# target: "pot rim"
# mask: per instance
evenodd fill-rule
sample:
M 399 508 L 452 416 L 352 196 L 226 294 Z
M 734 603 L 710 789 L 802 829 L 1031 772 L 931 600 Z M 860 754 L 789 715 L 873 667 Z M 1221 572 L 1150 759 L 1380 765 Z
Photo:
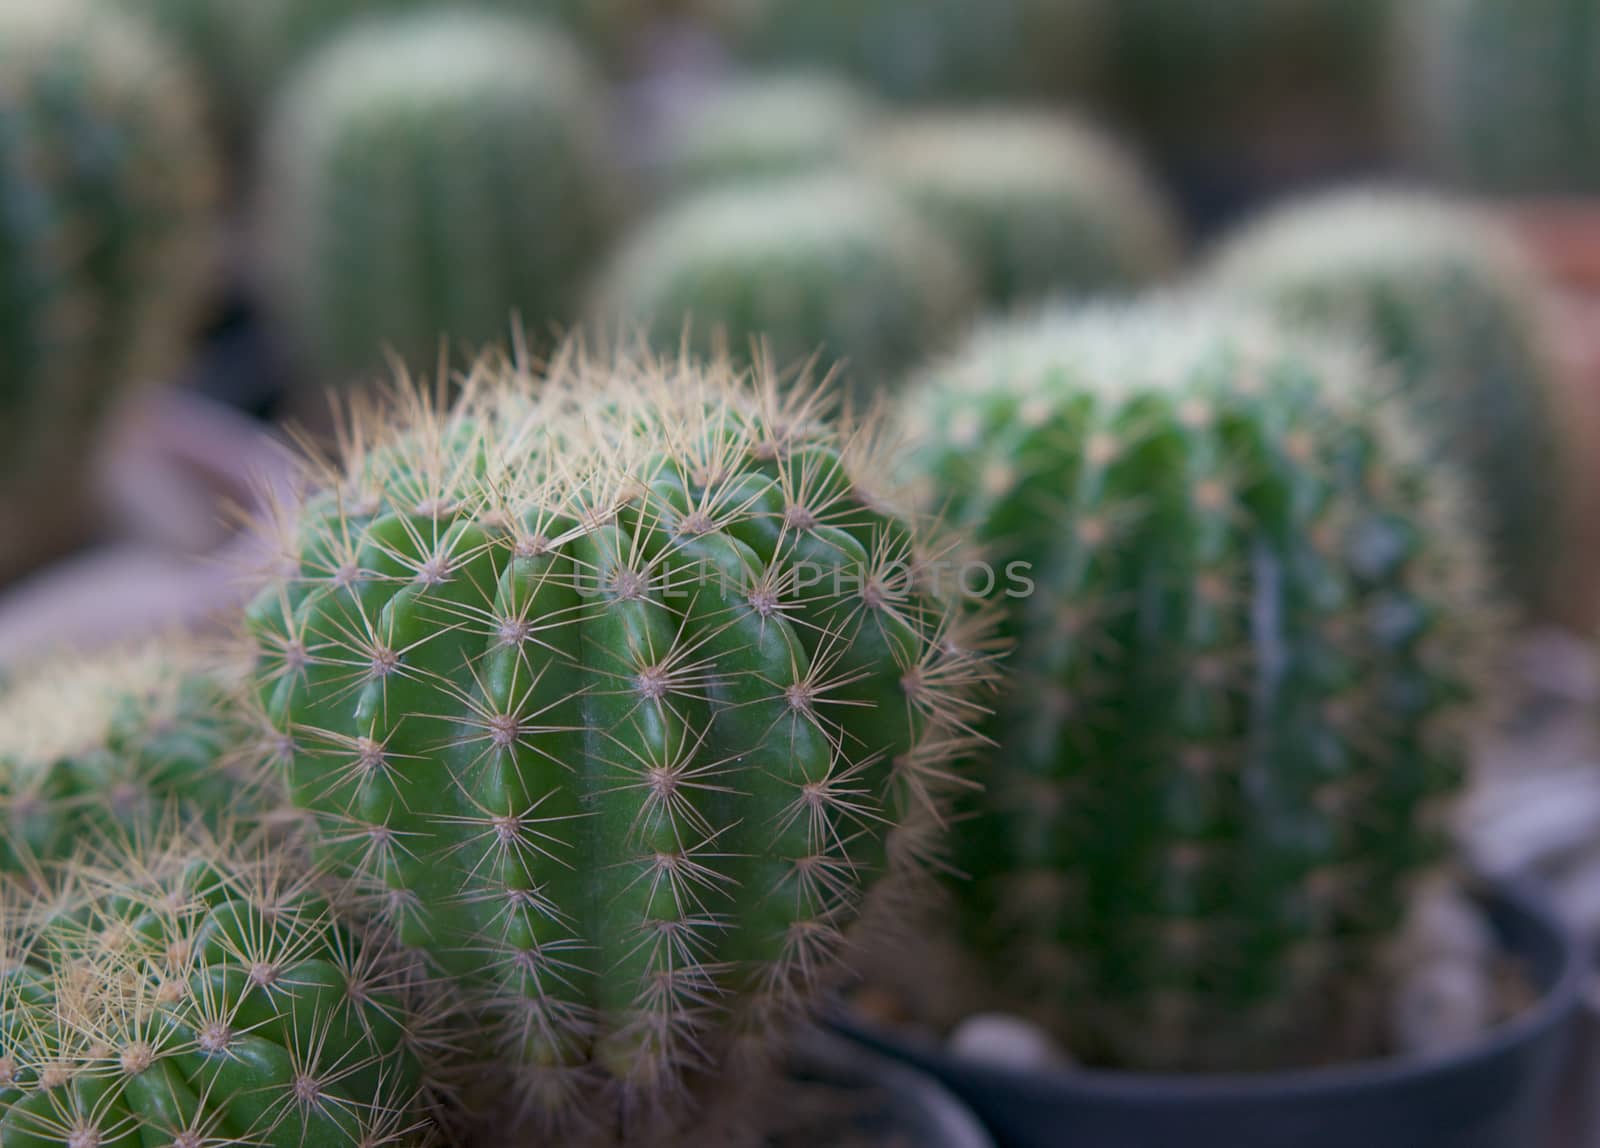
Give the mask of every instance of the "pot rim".
M 1257 1073 L 1234 1072 L 1209 1074 L 1153 1073 L 1097 1068 L 1030 1070 L 1002 1067 L 953 1055 L 941 1047 L 909 1042 L 894 1033 L 844 1013 L 829 1022 L 843 1032 L 874 1047 L 900 1054 L 921 1065 L 936 1063 L 968 1076 L 1002 1083 L 1014 1091 L 1057 1094 L 1064 1091 L 1095 1094 L 1112 1100 L 1228 1102 L 1268 1098 L 1316 1098 L 1372 1086 L 1405 1084 L 1487 1063 L 1533 1040 L 1578 1013 L 1595 966 L 1590 946 L 1561 918 L 1547 894 L 1526 878 L 1484 880 L 1472 896 L 1502 916 L 1521 917 L 1524 927 L 1541 934 L 1559 954 L 1558 970 L 1535 1004 L 1487 1030 L 1469 1044 L 1443 1055 L 1409 1054 L 1347 1064 Z

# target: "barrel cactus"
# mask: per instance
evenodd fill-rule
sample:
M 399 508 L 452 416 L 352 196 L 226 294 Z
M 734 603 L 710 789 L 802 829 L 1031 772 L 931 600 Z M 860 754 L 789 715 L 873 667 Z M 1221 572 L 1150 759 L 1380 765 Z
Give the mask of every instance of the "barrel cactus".
M 563 357 L 544 378 L 485 363 L 448 413 L 412 394 L 356 437 L 363 445 L 281 525 L 287 556 L 250 611 L 259 697 L 282 743 L 293 800 L 316 817 L 322 854 L 349 885 L 466 996 L 478 1053 L 511 1121 L 554 1127 L 564 1143 L 612 1134 L 629 1144 L 661 1144 L 687 1124 L 709 1135 L 712 1087 L 771 1058 L 785 1028 L 837 966 L 851 924 L 915 868 L 948 758 L 963 748 L 986 663 L 964 612 L 907 580 L 920 552 L 915 525 L 889 511 L 862 466 L 880 447 L 823 419 L 815 399 L 719 367 Z
M 693 99 L 679 115 L 660 158 L 661 178 L 667 192 L 680 194 L 738 181 L 786 177 L 851 165 L 861 158 L 874 114 L 868 99 L 844 80 L 821 73 L 794 72 L 763 75 L 723 83 Z
M 1600 25 L 1588 0 L 1528 0 L 1514 5 L 1495 0 L 1417 0 L 1400 6 L 1403 16 L 1401 42 L 1411 63 L 1399 77 L 1407 147 L 1413 160 L 1430 173 L 1486 192 L 1521 195 L 1584 195 L 1600 190 L 1600 71 L 1594 65 L 1600 51 Z
M 1529 258 L 1496 222 L 1462 205 L 1410 193 L 1344 192 L 1285 209 L 1245 231 L 1218 256 L 1213 281 L 1219 289 L 1267 306 L 1291 321 L 1309 323 L 1366 341 L 1391 361 L 1406 397 L 1416 409 L 1416 421 L 1469 477 L 1493 558 L 1508 592 L 1535 614 L 1553 598 L 1561 570 L 1564 500 L 1574 459 L 1563 434 L 1559 388 L 1539 275 Z
M 1367 385 L 1374 369 L 1350 348 L 1319 345 L 1242 315 L 1162 304 L 1044 317 L 989 329 L 906 398 L 907 420 L 926 443 L 914 465 L 932 503 L 989 549 L 992 566 L 1011 571 L 1004 594 L 1016 681 L 988 729 L 996 743 L 956 842 L 954 900 L 966 945 L 1010 1006 L 1040 1017 L 1084 1060 L 1144 1070 L 1252 1070 L 1370 1052 L 1354 1019 L 1381 1029 L 1388 945 L 1400 934 L 1415 896 L 1452 863 L 1447 814 L 1466 777 L 1466 748 L 1492 616 L 1450 478 L 1409 445 L 1393 401 Z
M 727 36 L 740 54 L 756 62 L 838 70 L 892 99 L 925 102 L 957 102 L 1014 98 L 1047 98 L 1081 94 L 1096 87 L 1108 28 L 1109 0 L 693 0 Z
M 174 809 L 217 823 L 271 803 L 265 777 L 250 767 L 249 745 L 254 734 L 233 715 L 229 697 L 238 686 L 224 669 L 181 638 L 167 638 L 100 654 L 64 654 L 35 667 L 0 697 L 0 872 L 23 873 L 66 858 L 82 843 L 114 832 L 134 836 L 156 826 Z
M 193 91 L 183 73 L 138 29 L 82 0 L 0 0 L 0 300 L 0 538 L 0 580 L 12 572 L 37 538 L 41 547 L 68 540 L 90 441 L 124 391 L 173 370 L 206 292 L 214 170 Z
M 48 890 L 9 886 L 0 904 L 0 937 L 6 963 L 0 993 L 0 1142 L 33 1148 L 245 1144 L 286 1148 L 423 1144 L 426 1135 L 421 1051 L 431 1061 L 434 1024 L 394 946 L 344 926 L 282 851 L 252 851 L 193 834 L 171 834 L 149 841 L 116 845 L 72 860 Z
M 1041 296 L 1113 294 L 1131 291 L 1174 272 L 1180 258 L 1179 224 L 1175 212 L 1134 161 L 1112 142 L 1070 118 L 1031 113 L 979 111 L 913 118 L 888 131 L 874 157 L 885 180 L 923 210 L 931 224 L 956 241 L 979 270 L 986 302 L 999 308 Z
M 601 278 L 595 310 L 608 321 L 625 327 L 641 323 L 655 347 L 668 351 L 685 342 L 696 353 L 748 353 L 758 341 L 780 367 L 818 355 L 829 364 L 841 361 L 860 396 L 889 383 L 970 320 L 978 301 L 972 275 L 956 249 L 889 192 L 847 175 L 822 174 L 711 190 L 667 210 L 625 243 Z
M 465 348 L 506 341 L 516 320 L 541 336 L 555 322 L 572 320 L 584 272 L 607 238 L 609 187 L 604 170 L 602 97 L 577 49 L 561 36 L 512 17 L 481 11 L 445 8 L 360 29 L 317 56 L 283 99 L 270 133 L 263 243 L 275 305 L 306 371 L 324 383 L 344 384 L 382 365 L 386 350 L 425 370 L 437 364 L 446 337 Z

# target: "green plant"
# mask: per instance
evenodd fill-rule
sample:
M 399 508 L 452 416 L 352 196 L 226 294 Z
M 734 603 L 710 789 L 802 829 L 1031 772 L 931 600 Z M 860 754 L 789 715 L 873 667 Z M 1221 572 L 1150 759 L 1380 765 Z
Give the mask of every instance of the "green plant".
M 69 535 L 89 444 L 124 393 L 173 369 L 207 290 L 214 167 L 187 78 L 138 29 L 78 1 L 0 0 L 0 534 L 0 580 L 12 573 L 39 533 Z
M 250 1144 L 283 1148 L 424 1144 L 422 1050 L 431 1060 L 431 1021 L 393 947 L 336 921 L 327 903 L 280 850 L 249 850 L 195 834 L 168 834 L 78 857 L 62 868 L 47 891 L 8 886 L 0 905 L 0 937 L 6 963 L 0 993 L 0 1141 L 23 1148 L 89 1148 L 93 1146 Z
M 1565 436 L 1542 284 L 1531 260 L 1495 222 L 1462 205 L 1409 193 L 1340 193 L 1286 209 L 1240 234 L 1216 259 L 1212 286 L 1270 308 L 1289 321 L 1309 323 L 1368 343 L 1392 365 L 1419 427 L 1468 475 L 1499 575 L 1518 601 L 1536 614 L 1549 603 L 1561 573 L 1565 493 L 1573 460 Z
M 560 36 L 506 15 L 448 8 L 361 29 L 319 54 L 279 107 L 268 145 L 265 244 L 276 308 L 307 368 L 323 382 L 346 383 L 380 367 L 387 349 L 416 369 L 435 366 L 446 337 L 463 350 L 505 341 L 517 319 L 536 332 L 575 317 L 573 302 L 588 266 L 608 237 L 611 189 L 604 170 L 602 97 L 577 50 Z
M 665 351 L 684 345 L 702 356 L 725 348 L 743 355 L 757 342 L 783 367 L 817 354 L 830 363 L 840 360 L 859 395 L 894 384 L 902 372 L 963 327 L 978 303 L 971 277 L 958 252 L 910 209 L 881 188 L 847 176 L 822 174 L 713 190 L 668 209 L 625 242 L 601 280 L 596 309 L 611 322 L 643 325 L 651 344 Z
M 487 362 L 464 383 L 465 397 L 447 413 L 414 392 L 356 433 L 357 450 L 281 525 L 290 564 L 250 609 L 257 683 L 267 719 L 283 738 L 293 800 L 317 817 L 322 854 L 391 924 L 467 994 L 478 1053 L 510 1120 L 557 1126 L 565 1137 L 613 1133 L 630 1145 L 667 1143 L 686 1123 L 708 1136 L 713 1120 L 698 1115 L 723 1076 L 747 1074 L 781 1051 L 785 1023 L 812 1004 L 854 922 L 911 868 L 948 758 L 962 749 L 985 663 L 963 614 L 906 579 L 921 550 L 912 524 L 888 510 L 863 465 L 882 445 L 824 420 L 817 399 L 718 365 L 590 360 L 571 352 L 542 377 Z
M 885 96 L 899 100 L 947 102 L 1079 94 L 1096 86 L 1108 25 L 1108 0 L 695 0 L 743 55 L 760 62 L 832 69 L 854 77 Z
M 955 530 L 972 534 L 1009 578 L 1003 586 L 1015 682 L 988 731 L 996 742 L 957 838 L 953 867 L 973 879 L 951 885 L 958 921 L 992 999 L 1043 1020 L 1082 1058 L 1145 1070 L 1274 1069 L 1370 1052 L 1363 1021 L 1381 1026 L 1387 954 L 1423 884 L 1450 868 L 1448 810 L 1464 784 L 1478 670 L 1494 634 L 1470 537 L 1460 528 L 1449 476 L 1408 446 L 1394 401 L 1368 385 L 1374 367 L 1351 348 L 1326 347 L 1245 316 L 1163 304 L 1040 318 L 990 329 L 905 398 L 909 432 L 927 442 L 915 470 Z
M 906 195 L 944 234 L 957 241 L 980 273 L 986 301 L 997 308 L 1048 295 L 1088 295 L 1131 291 L 1174 272 L 1180 258 L 1180 227 L 1175 212 L 1132 159 L 1114 143 L 1068 117 L 1032 113 L 978 111 L 910 119 L 889 131 L 874 155 L 877 170 L 892 187 Z
M 1419 0 L 1403 5 L 1401 41 L 1410 64 L 1398 77 L 1406 146 L 1414 159 L 1433 174 L 1488 192 L 1528 195 L 1584 194 L 1600 190 L 1600 75 L 1592 64 L 1599 26 L 1592 5 L 1583 0 L 1530 0 L 1512 5 L 1494 0 Z
M 869 101 L 847 82 L 823 73 L 792 72 L 760 75 L 722 84 L 701 95 L 684 110 L 669 137 L 661 161 L 663 184 L 672 193 L 704 190 L 735 181 L 793 176 L 832 168 L 853 166 L 860 157 L 874 115 Z
M 84 842 L 112 833 L 135 834 L 158 825 L 173 804 L 215 824 L 267 803 L 261 780 L 246 769 L 251 733 L 232 716 L 229 698 L 236 684 L 191 646 L 176 638 L 95 655 L 65 655 L 36 667 L 0 696 L 0 808 L 4 831 L 0 846 L 0 873 L 36 872 L 45 864 L 64 860 Z

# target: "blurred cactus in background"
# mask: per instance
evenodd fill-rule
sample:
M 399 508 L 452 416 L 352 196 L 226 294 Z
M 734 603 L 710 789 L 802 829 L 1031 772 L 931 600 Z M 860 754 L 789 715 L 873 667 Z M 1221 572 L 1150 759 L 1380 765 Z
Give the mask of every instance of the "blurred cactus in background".
M 1128 129 L 1178 170 L 1225 178 L 1318 174 L 1378 151 L 1391 16 L 1395 6 L 1411 0 L 1115 0 L 1112 94 Z
M 1493 219 L 1461 204 L 1406 192 L 1341 192 L 1285 208 L 1244 231 L 1218 255 L 1210 284 L 1219 290 L 1266 305 L 1285 319 L 1317 325 L 1363 341 L 1389 361 L 1420 425 L 1448 459 L 1466 472 L 1498 572 L 1506 589 L 1534 615 L 1548 608 L 1562 578 L 1566 495 L 1576 463 L 1568 444 L 1544 287 L 1530 258 Z
M 985 301 L 993 308 L 1046 296 L 1086 296 L 1130 292 L 1174 273 L 1181 259 L 1180 225 L 1174 209 L 1138 166 L 1113 141 L 1068 118 L 1028 112 L 981 111 L 918 117 L 891 127 L 874 151 L 874 165 L 887 183 L 923 211 L 930 224 L 957 243 L 979 274 Z
M 876 113 L 869 100 L 846 81 L 823 73 L 767 73 L 725 82 L 694 99 L 668 131 L 660 165 L 663 188 L 673 194 L 706 190 L 725 183 L 792 176 L 858 164 Z
M 615 191 L 606 169 L 606 101 L 577 49 L 564 36 L 513 16 L 448 8 L 362 28 L 320 53 L 287 89 L 269 136 L 262 246 L 273 304 L 305 373 L 323 383 L 347 384 L 382 366 L 385 351 L 394 351 L 413 369 L 432 370 L 446 345 L 460 352 L 507 341 L 515 320 L 541 338 L 556 324 L 577 319 L 584 278 L 608 237 Z
M 819 354 L 825 367 L 844 360 L 848 381 L 859 397 L 896 384 L 901 374 L 931 349 L 959 335 L 979 304 L 974 280 L 960 253 L 887 190 L 849 177 L 829 174 L 713 190 L 683 202 L 645 225 L 618 253 L 601 283 L 597 310 L 612 325 L 643 324 L 653 345 L 674 351 L 687 335 L 689 349 L 705 355 L 725 346 L 734 356 L 747 356 L 758 339 L 780 368 Z
M 1408 444 L 1397 402 L 1368 386 L 1377 366 L 1350 349 L 1290 335 L 1251 317 L 1149 304 L 1146 309 L 1049 316 L 990 329 L 903 399 L 930 505 L 986 546 L 993 567 L 1024 562 L 1034 592 L 1006 599 L 1016 681 L 989 731 L 997 741 L 956 841 L 952 894 L 989 995 L 1051 1025 L 1077 1056 L 1142 1070 L 1276 1069 L 1380 1051 L 1387 947 L 1399 936 L 1423 882 L 1452 863 L 1448 810 L 1465 783 L 1476 676 L 1497 635 L 1449 476 Z
M 1107 17 L 1114 0 L 695 0 L 714 25 L 722 29 L 739 53 L 758 62 L 839 70 L 890 99 L 940 102 L 1076 95 L 1095 88 L 1106 46 Z
M 0 580 L 23 569 L 33 557 L 74 541 L 83 524 L 92 443 L 125 392 L 175 370 L 206 297 L 212 270 L 212 208 L 217 172 L 195 95 L 184 72 L 132 24 L 79 0 L 0 0 Z
M 1590 0 L 1408 0 L 1402 5 L 1398 82 L 1407 144 L 1412 158 L 1430 173 L 1485 192 L 1531 195 L 1591 194 L 1600 191 L 1600 9 Z

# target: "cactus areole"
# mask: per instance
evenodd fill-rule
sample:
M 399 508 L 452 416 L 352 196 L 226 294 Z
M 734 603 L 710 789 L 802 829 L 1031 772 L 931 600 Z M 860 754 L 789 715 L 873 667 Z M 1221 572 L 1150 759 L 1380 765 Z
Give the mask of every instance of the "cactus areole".
M 261 700 L 280 737 L 295 802 L 318 816 L 324 853 L 480 1009 L 485 1059 L 509 1069 L 517 1115 L 555 1126 L 612 1126 L 658 1136 L 709 1077 L 756 1062 L 832 968 L 868 894 L 916 855 L 946 761 L 962 748 L 984 662 L 954 611 L 908 577 L 926 559 L 909 524 L 885 509 L 862 464 L 880 449 L 871 437 L 832 429 L 812 398 L 716 366 L 570 360 L 539 377 L 487 364 L 466 380 L 466 397 L 447 412 L 411 393 L 380 419 L 359 424 L 346 459 L 282 523 L 286 561 L 250 610 Z

